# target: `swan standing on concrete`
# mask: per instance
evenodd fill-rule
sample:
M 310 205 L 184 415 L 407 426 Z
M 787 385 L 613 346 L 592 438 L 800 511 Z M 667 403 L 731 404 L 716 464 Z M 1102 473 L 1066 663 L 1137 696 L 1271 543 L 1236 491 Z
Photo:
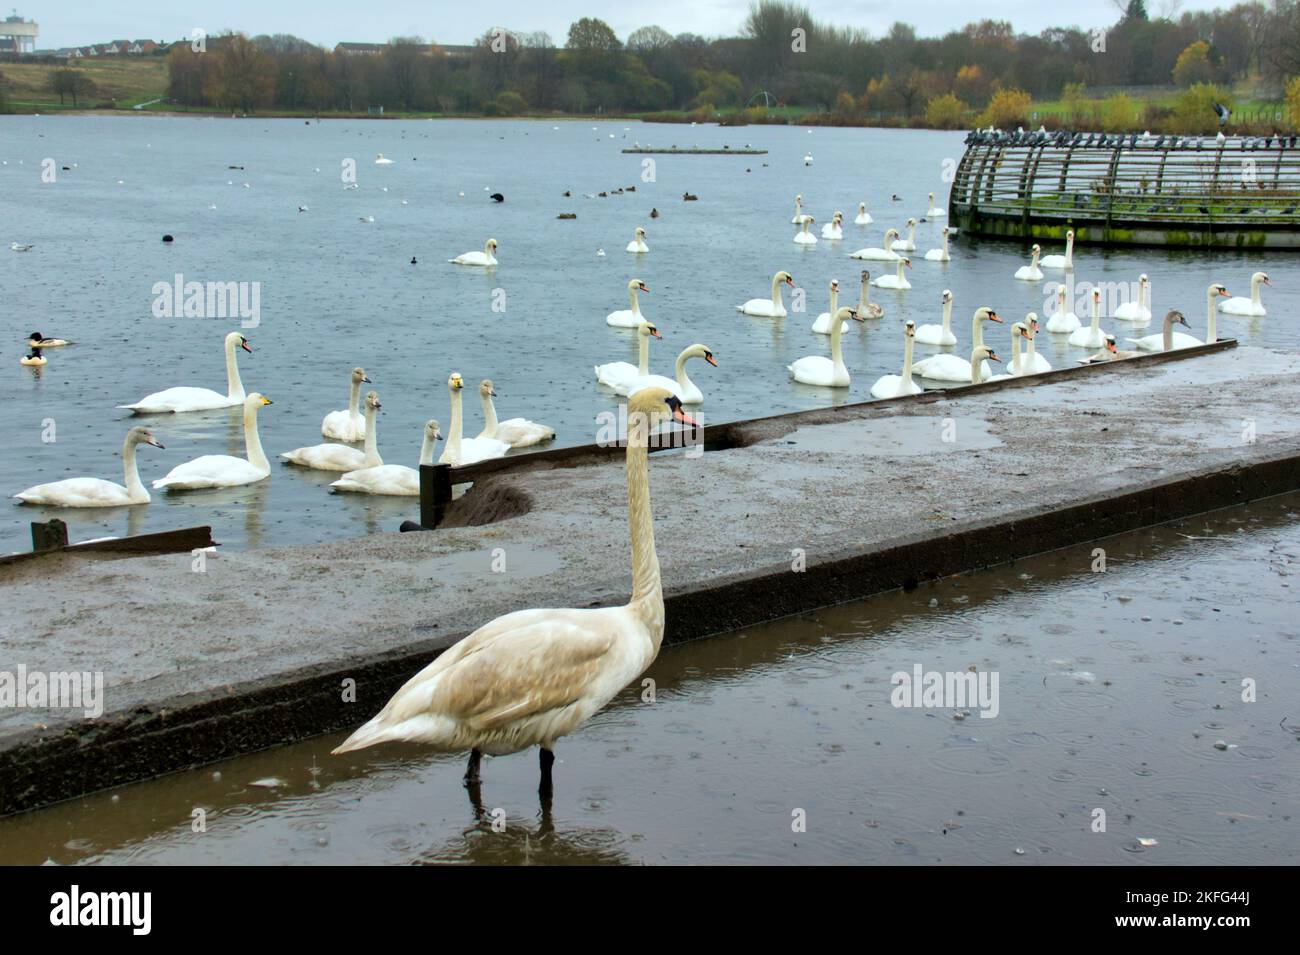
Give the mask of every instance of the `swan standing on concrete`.
M 915 341 L 920 344 L 940 346 L 952 346 L 957 344 L 957 340 L 950 327 L 953 296 L 950 290 L 944 289 L 941 299 L 943 315 L 942 325 L 928 324 L 922 325 L 916 329 Z
M 1058 289 L 1057 296 L 1058 304 L 1057 311 L 1047 320 L 1046 329 L 1049 333 L 1058 334 L 1067 334 L 1075 332 L 1082 326 L 1076 314 L 1067 310 L 1067 293 L 1065 285 L 1061 285 Z
M 1267 273 L 1260 271 L 1253 273 L 1251 280 L 1251 298 L 1239 297 L 1232 297 L 1218 303 L 1219 310 L 1226 314 L 1253 317 L 1264 317 L 1267 313 L 1261 301 L 1261 285 L 1272 285 Z
M 859 202 L 858 211 L 854 221 L 854 225 L 869 225 L 874 221 L 873 218 L 867 211 L 865 202 Z
M 893 242 L 900 236 L 898 230 L 890 228 L 884 235 L 884 247 L 867 247 L 848 254 L 849 258 L 864 260 L 889 261 L 896 261 L 902 257 L 891 249 Z
M 163 445 L 157 441 L 152 431 L 142 427 L 133 427 L 128 431 L 122 449 L 124 485 L 96 478 L 72 478 L 30 487 L 12 496 L 24 504 L 66 507 L 109 507 L 150 503 L 151 497 L 139 478 L 136 458 L 136 446 L 146 444 L 162 449 Z
M 791 274 L 785 271 L 779 271 L 774 274 L 771 285 L 771 299 L 752 299 L 735 307 L 738 312 L 758 317 L 770 317 L 785 318 L 787 313 L 783 301 L 780 287 L 783 282 L 793 288 L 795 284 Z
M 462 375 L 453 371 L 448 380 L 451 408 L 450 434 L 438 462 L 458 467 L 504 456 L 510 449 L 510 445 L 498 439 L 485 437 L 463 438 L 462 394 L 464 385 Z
M 358 410 L 361 398 L 361 384 L 371 382 L 362 368 L 356 367 L 349 374 L 349 396 L 347 409 L 331 412 L 324 416 L 321 427 L 322 436 L 346 442 L 362 441 L 366 435 L 366 420 Z
M 914 371 L 921 376 L 933 380 L 963 382 L 968 381 L 968 373 L 967 362 L 958 356 L 950 354 L 941 354 L 929 357 L 916 363 Z M 982 328 L 984 321 L 1002 322 L 996 311 L 988 307 L 981 307 L 975 311 L 972 320 L 972 348 L 984 344 Z M 987 364 L 982 367 L 984 378 L 992 377 L 992 370 Z
M 448 261 L 453 264 L 475 267 L 494 267 L 499 263 L 494 254 L 498 247 L 497 239 L 489 238 L 485 243 L 483 251 L 472 251 L 466 252 Z
M 1139 276 L 1138 285 L 1138 292 L 1136 301 L 1123 302 L 1114 310 L 1113 317 L 1118 320 L 1145 323 L 1151 320 L 1152 315 L 1146 299 L 1149 285 L 1148 276 L 1144 273 Z M 1101 347 L 1103 343 L 1099 342 L 1096 347 Z
M 675 362 L 675 379 L 670 379 L 660 375 L 652 375 L 641 377 L 630 383 L 627 393 L 630 397 L 647 388 L 658 388 L 669 391 L 678 397 L 683 404 L 701 404 L 704 400 L 703 392 L 688 377 L 685 370 L 687 361 L 693 358 L 701 358 L 714 367 L 718 364 L 712 352 L 707 346 L 698 343 L 689 346 L 680 352 Z
M 498 421 L 493 399 L 497 394 L 491 379 L 484 379 L 480 385 L 480 399 L 486 425 L 477 438 L 496 439 L 507 444 L 512 448 L 524 448 L 554 439 L 555 435 L 554 429 L 521 417 Z
M 903 366 L 901 375 L 885 375 L 878 378 L 871 388 L 871 395 L 876 398 L 890 398 L 921 393 L 924 389 L 913 380 L 913 348 L 915 325 L 910 319 L 904 326 L 905 345 Z
M 224 345 L 228 390 L 226 396 L 207 388 L 187 387 L 175 387 L 148 395 L 134 404 L 118 406 L 138 414 L 155 413 L 177 413 L 234 407 L 244 404 L 245 393 L 238 369 L 235 351 L 238 347 L 251 353 L 251 348 L 247 339 L 238 332 L 232 332 L 225 336 Z
M 329 486 L 336 491 L 392 496 L 418 496 L 420 492 L 419 470 L 402 465 L 385 464 L 379 466 L 347 472 Z M 420 455 L 418 460 L 420 465 L 432 464 L 435 442 L 442 439 L 437 420 L 429 420 L 425 426 Z
M 1101 296 L 1100 289 L 1094 288 L 1091 295 L 1092 305 L 1091 322 L 1089 328 L 1080 328 L 1070 334 L 1068 345 L 1079 347 L 1096 348 L 1104 347 L 1105 337 L 1100 328 Z
M 204 455 L 175 467 L 165 476 L 152 482 L 153 489 L 182 490 L 240 486 L 264 480 L 270 475 L 270 465 L 264 453 L 257 430 L 257 413 L 260 408 L 273 402 L 255 391 L 248 395 L 243 404 L 243 424 L 247 459 L 229 455 Z
M 904 276 L 904 267 L 911 269 L 911 258 L 899 258 L 896 262 L 896 274 L 892 276 L 887 275 L 876 278 L 872 284 L 880 288 L 906 290 L 912 287 L 910 283 Z
M 365 446 L 364 451 L 343 444 L 326 443 L 300 448 L 279 454 L 287 463 L 318 470 L 345 472 L 382 465 L 383 461 L 377 450 L 376 418 L 377 412 L 382 406 L 375 391 L 369 391 L 365 399 Z
M 620 395 L 625 395 L 632 381 L 649 375 L 648 362 L 650 337 L 662 338 L 655 325 L 649 322 L 642 322 L 638 329 L 638 350 L 639 358 L 637 367 L 622 361 L 597 365 L 594 369 L 598 382 L 612 389 Z
M 1146 336 L 1136 339 L 1126 339 L 1140 351 L 1171 351 L 1178 347 L 1189 347 L 1194 344 L 1203 344 L 1197 339 L 1184 333 L 1175 333 L 1172 327 L 1176 324 L 1191 328 L 1182 313 L 1177 310 L 1170 310 L 1164 318 L 1161 333 Z M 1176 339 L 1182 339 L 1181 343 Z
M 1039 259 L 1041 252 L 1041 247 L 1036 243 L 1031 246 L 1031 261 L 1029 265 L 1018 268 L 1014 274 L 1014 278 L 1024 281 L 1039 281 L 1043 278 L 1043 274 L 1039 267 Z
M 900 252 L 908 252 L 915 251 L 916 247 L 914 242 L 917 223 L 916 218 L 909 218 L 906 223 L 908 234 L 906 239 L 897 239 L 889 246 L 893 251 Z
M 649 294 L 650 290 L 641 279 L 631 279 L 627 285 L 631 307 L 629 310 L 614 311 L 607 315 L 606 322 L 610 327 L 637 328 L 645 319 L 639 309 L 638 291 Z
M 933 261 L 946 262 L 950 261 L 949 244 L 949 238 L 950 230 L 946 227 L 941 231 L 942 243 L 941 248 L 933 249 L 926 252 L 925 257 L 926 261 Z
M 848 387 L 852 381 L 843 360 L 841 345 L 842 329 L 847 320 L 852 319 L 860 322 L 864 319 L 852 308 L 844 307 L 837 309 L 831 323 L 830 339 L 831 358 L 820 356 L 806 356 L 798 359 L 787 367 L 793 379 L 799 383 L 831 387 Z
M 648 474 L 649 431 L 668 417 L 695 426 L 677 398 L 664 390 L 647 389 L 630 400 L 626 463 L 632 560 L 632 598 L 626 606 L 588 609 L 537 609 L 518 611 L 495 619 L 452 646 L 400 688 L 380 712 L 333 751 L 338 754 L 389 741 L 420 742 L 442 750 L 470 750 L 465 780 L 472 786 L 478 784 L 481 754 L 503 755 L 540 745 L 541 793 L 550 795 L 554 744 L 603 707 L 656 658 L 663 637 L 665 612 L 655 543 Z
M 1073 256 L 1073 251 L 1075 235 L 1074 230 L 1070 228 L 1066 234 L 1066 251 L 1064 255 L 1053 254 L 1042 257 L 1040 264 L 1043 268 L 1064 270 L 1069 271 L 1074 269 Z
M 646 253 L 650 250 L 644 240 L 647 231 L 641 227 L 637 227 L 634 234 L 634 240 L 626 246 L 627 253 Z

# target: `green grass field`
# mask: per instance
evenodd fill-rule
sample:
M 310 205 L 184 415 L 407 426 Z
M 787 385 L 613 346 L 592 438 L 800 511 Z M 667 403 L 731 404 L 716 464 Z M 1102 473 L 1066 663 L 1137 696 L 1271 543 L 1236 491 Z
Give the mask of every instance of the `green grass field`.
M 77 109 L 92 108 L 102 103 L 113 103 L 119 108 L 127 108 L 164 96 L 168 85 L 168 72 L 165 58 L 152 56 L 118 56 L 99 59 L 84 59 L 69 65 L 94 81 L 96 88 L 90 95 L 79 100 Z M 24 63 L 0 63 L 0 71 L 8 82 L 8 97 L 11 109 L 23 112 L 37 107 L 43 110 L 73 109 L 71 98 L 65 96 L 65 103 L 60 108 L 59 97 L 49 89 L 50 75 L 63 68 L 65 64 Z

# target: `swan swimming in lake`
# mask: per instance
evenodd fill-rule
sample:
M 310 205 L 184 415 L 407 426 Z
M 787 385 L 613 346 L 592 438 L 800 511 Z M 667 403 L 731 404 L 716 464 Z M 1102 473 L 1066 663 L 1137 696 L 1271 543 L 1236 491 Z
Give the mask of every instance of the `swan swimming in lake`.
M 650 290 L 641 279 L 631 279 L 627 285 L 631 307 L 629 310 L 620 310 L 609 313 L 606 318 L 607 325 L 612 327 L 637 328 L 645 319 L 639 309 L 638 292 L 649 294 Z
M 1104 347 L 1105 337 L 1100 328 L 1101 292 L 1099 288 L 1093 288 L 1091 298 L 1092 304 L 1091 324 L 1086 328 L 1082 327 L 1071 333 L 1067 343 L 1071 346 L 1093 348 Z
M 245 403 L 245 391 L 239 374 L 236 356 L 237 347 L 252 353 L 249 341 L 239 332 L 231 332 L 224 338 L 224 348 L 228 390 L 226 396 L 207 388 L 187 387 L 175 387 L 148 395 L 133 404 L 116 406 L 138 414 L 159 413 L 179 413 L 208 410 L 240 406 Z
M 1149 283 L 1148 276 L 1144 273 L 1139 276 L 1137 297 L 1136 301 L 1122 302 L 1115 310 L 1112 317 L 1118 320 L 1146 323 L 1151 320 L 1152 314 L 1147 304 L 1146 299 Z M 1103 347 L 1104 342 L 1098 341 L 1094 347 Z
M 781 284 L 784 283 L 793 288 L 795 284 L 791 274 L 783 270 L 774 274 L 771 285 L 771 299 L 750 299 L 743 304 L 735 307 L 738 312 L 758 317 L 772 317 L 785 318 L 787 313 L 782 299 Z
M 906 239 L 897 239 L 888 247 L 896 252 L 908 252 L 915 251 L 915 234 L 917 223 L 916 218 L 909 218 L 906 223 L 908 234 Z
M 263 451 L 257 428 L 257 413 L 260 408 L 273 402 L 255 391 L 244 400 L 243 425 L 247 459 L 226 455 L 204 455 L 175 467 L 165 476 L 152 482 L 153 489 L 183 490 L 240 486 L 263 480 L 270 476 L 270 465 Z
M 949 240 L 950 230 L 946 227 L 941 231 L 942 245 L 940 248 L 928 250 L 925 255 L 926 261 L 933 261 L 946 262 L 950 261 L 949 244 Z
M 1188 334 L 1175 332 L 1172 327 L 1176 324 L 1191 328 L 1181 312 L 1177 310 L 1169 310 L 1163 321 L 1162 332 L 1136 339 L 1128 339 L 1129 343 L 1135 345 L 1138 351 L 1169 351 L 1179 348 L 1202 344 L 1199 340 Z
M 1050 269 L 1073 270 L 1074 266 L 1073 259 L 1073 251 L 1075 234 L 1073 229 L 1068 229 L 1066 235 L 1066 251 L 1064 255 L 1053 254 L 1042 257 L 1040 261 L 1041 267 Z
M 885 375 L 878 378 L 871 388 L 872 396 L 880 399 L 919 394 L 925 389 L 913 380 L 913 348 L 915 329 L 914 323 L 910 320 L 905 323 L 904 334 L 905 344 L 903 368 L 901 375 Z
M 324 416 L 321 427 L 322 436 L 348 442 L 362 441 L 366 435 L 366 420 L 358 409 L 361 398 L 361 384 L 371 382 L 363 368 L 356 367 L 349 374 L 349 397 L 347 409 L 331 412 Z
M 635 231 L 634 240 L 627 245 L 626 251 L 630 253 L 646 253 L 650 250 L 644 240 L 646 233 L 645 228 L 638 227 Z
M 929 199 L 929 203 L 926 215 L 926 219 L 933 219 L 946 216 L 946 211 L 935 207 L 934 202 L 935 195 L 931 191 L 928 195 Z
M 345 473 L 329 486 L 336 491 L 392 496 L 419 496 L 419 470 L 403 465 L 384 464 Z M 430 419 L 426 424 L 418 464 L 423 465 L 432 464 L 435 442 L 441 439 L 438 421 Z
M 933 380 L 961 382 L 969 381 L 967 362 L 954 354 L 940 354 L 931 356 L 915 363 L 914 372 L 922 377 Z M 982 327 L 985 321 L 1002 322 L 996 311 L 989 307 L 981 307 L 974 312 L 971 325 L 972 348 L 984 344 Z M 986 364 L 982 368 L 985 380 L 992 375 L 991 368 Z
M 795 213 L 791 221 L 791 224 L 801 225 L 808 216 L 802 211 L 802 195 L 796 195 L 795 202 Z
M 865 202 L 859 202 L 858 211 L 854 221 L 854 225 L 869 225 L 874 221 L 873 218 L 867 211 Z
M 399 689 L 378 714 L 358 729 L 332 752 L 343 753 L 390 741 L 418 742 L 440 750 L 471 750 L 465 775 L 468 785 L 477 786 L 482 753 L 503 755 L 540 745 L 541 793 L 551 794 L 555 741 L 574 730 L 638 677 L 657 656 L 664 632 L 665 611 L 655 541 L 648 475 L 648 437 L 661 421 L 672 420 L 696 426 L 673 394 L 649 388 L 630 400 L 626 452 L 629 530 L 632 556 L 632 597 L 626 606 L 576 609 L 530 609 L 499 616 L 450 647 Z
M 486 241 L 483 251 L 472 251 L 466 252 L 448 261 L 453 264 L 475 267 L 490 267 L 495 266 L 499 263 L 494 254 L 498 247 L 497 239 L 490 238 Z
M 366 394 L 365 437 L 364 451 L 343 444 L 325 443 L 300 448 L 279 454 L 287 463 L 318 470 L 345 472 L 382 465 L 383 461 L 377 450 L 376 418 L 377 412 L 382 406 L 375 390 Z
M 831 222 L 822 226 L 822 239 L 838 240 L 843 238 L 842 227 L 843 214 L 837 210 L 834 214 Z
M 497 439 L 516 449 L 533 446 L 540 443 L 554 439 L 556 433 L 552 428 L 521 417 L 498 421 L 493 399 L 497 396 L 493 382 L 488 378 L 480 383 L 480 401 L 484 415 L 485 425 L 478 438 Z
M 793 239 L 795 243 L 806 245 L 812 245 L 817 243 L 817 238 L 809 230 L 816 220 L 811 216 L 807 216 L 801 224 L 800 229 L 795 235 Z
M 598 382 L 614 390 L 617 394 L 626 395 L 630 384 L 637 379 L 647 377 L 649 373 L 648 367 L 649 341 L 651 337 L 662 338 L 655 325 L 644 320 L 638 328 L 638 365 L 634 366 L 627 362 L 619 361 L 597 365 L 594 369 Z
M 843 326 L 847 320 L 863 321 L 854 308 L 842 307 L 837 310 L 831 322 L 830 341 L 831 357 L 818 356 L 804 356 L 787 366 L 793 380 L 805 384 L 832 387 L 848 387 L 852 382 L 842 356 L 841 338 Z
M 1267 313 L 1261 301 L 1261 285 L 1272 285 L 1269 276 L 1261 271 L 1256 271 L 1251 278 L 1251 294 L 1250 298 L 1240 297 L 1234 297 L 1228 298 L 1218 303 L 1219 310 L 1225 314 L 1254 317 L 1265 317 Z
M 1055 334 L 1069 334 L 1079 329 L 1081 324 L 1078 318 L 1074 313 L 1067 310 L 1067 292 L 1065 286 L 1061 285 L 1058 289 L 1057 295 L 1058 303 L 1057 311 L 1048 320 L 1046 326 L 1047 332 Z
M 1036 243 L 1031 246 L 1031 261 L 1029 265 L 1018 268 L 1013 277 L 1023 281 L 1039 281 L 1043 278 L 1043 274 L 1041 270 L 1038 266 L 1041 247 Z
M 439 463 L 460 467 L 485 460 L 502 457 L 510 450 L 510 445 L 500 439 L 485 437 L 463 438 L 462 394 L 464 385 L 462 376 L 455 371 L 448 378 L 448 386 L 451 402 L 451 421 L 448 438 L 443 452 L 438 459 Z
M 685 369 L 687 361 L 693 358 L 701 358 L 714 367 L 718 364 L 712 352 L 707 346 L 697 343 L 687 347 L 680 352 L 675 362 L 675 378 L 671 379 L 658 375 L 640 376 L 628 385 L 627 392 L 630 397 L 648 388 L 658 388 L 669 391 L 678 397 L 683 404 L 701 404 L 704 400 L 703 393 L 687 375 Z
M 146 444 L 162 449 L 163 445 L 157 441 L 152 431 L 143 427 L 134 427 L 128 431 L 122 449 L 124 485 L 96 478 L 71 478 L 31 487 L 12 496 L 25 504 L 66 507 L 109 507 L 150 503 L 151 497 L 139 478 L 136 458 L 136 446 Z
M 393 164 L 393 160 L 385 158 L 383 154 L 380 152 L 374 162 L 379 165 L 388 165 Z
M 881 276 L 873 280 L 872 284 L 879 288 L 884 288 L 902 290 L 907 290 L 912 287 L 910 283 L 904 276 L 904 268 L 911 268 L 911 258 L 899 258 L 896 262 L 896 274 Z
M 916 343 L 938 346 L 953 346 L 957 344 L 957 340 L 950 327 L 953 295 L 950 290 L 945 289 L 941 295 L 942 313 L 942 325 L 930 324 L 921 325 L 916 330 L 915 339 Z
M 867 247 L 848 254 L 848 257 L 861 260 L 896 261 L 902 257 L 898 253 L 891 250 L 891 246 L 900 234 L 898 230 L 890 228 L 884 235 L 884 247 Z
M 1031 312 L 1027 314 L 1025 322 L 1026 331 L 1022 334 L 1027 346 L 1026 354 L 1022 357 L 1018 374 L 1023 375 L 1041 374 L 1052 370 L 1050 363 L 1043 357 L 1036 352 L 1036 334 L 1039 327 L 1036 313 Z

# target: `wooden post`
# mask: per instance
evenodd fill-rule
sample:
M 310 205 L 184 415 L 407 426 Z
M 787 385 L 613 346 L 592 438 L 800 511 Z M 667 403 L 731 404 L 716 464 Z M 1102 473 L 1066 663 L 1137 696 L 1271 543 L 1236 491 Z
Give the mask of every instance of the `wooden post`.
M 46 523 L 32 522 L 31 527 L 32 544 L 34 552 L 45 551 L 68 546 L 68 534 L 66 522 L 56 518 Z
M 427 529 L 436 528 L 445 516 L 446 509 L 452 499 L 452 488 L 449 464 L 420 465 L 420 522 Z

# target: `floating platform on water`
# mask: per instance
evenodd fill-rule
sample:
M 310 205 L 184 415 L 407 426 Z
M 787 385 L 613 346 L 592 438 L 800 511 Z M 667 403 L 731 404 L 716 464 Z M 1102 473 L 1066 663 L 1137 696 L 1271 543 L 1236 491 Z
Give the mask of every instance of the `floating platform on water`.
M 688 147 L 675 147 L 662 148 L 643 146 L 623 148 L 622 152 L 626 154 L 657 154 L 680 155 L 765 155 L 769 151 L 765 149 L 757 149 L 749 147 L 739 148 L 722 147 L 718 148 Z
M 1108 137 L 1103 145 L 1061 144 L 1050 135 L 999 137 L 992 133 L 969 144 L 956 170 L 949 205 L 950 221 L 971 235 L 1063 241 L 1066 229 L 1074 229 L 1078 244 L 1291 249 L 1300 251 L 1300 150 L 1290 137 Z

